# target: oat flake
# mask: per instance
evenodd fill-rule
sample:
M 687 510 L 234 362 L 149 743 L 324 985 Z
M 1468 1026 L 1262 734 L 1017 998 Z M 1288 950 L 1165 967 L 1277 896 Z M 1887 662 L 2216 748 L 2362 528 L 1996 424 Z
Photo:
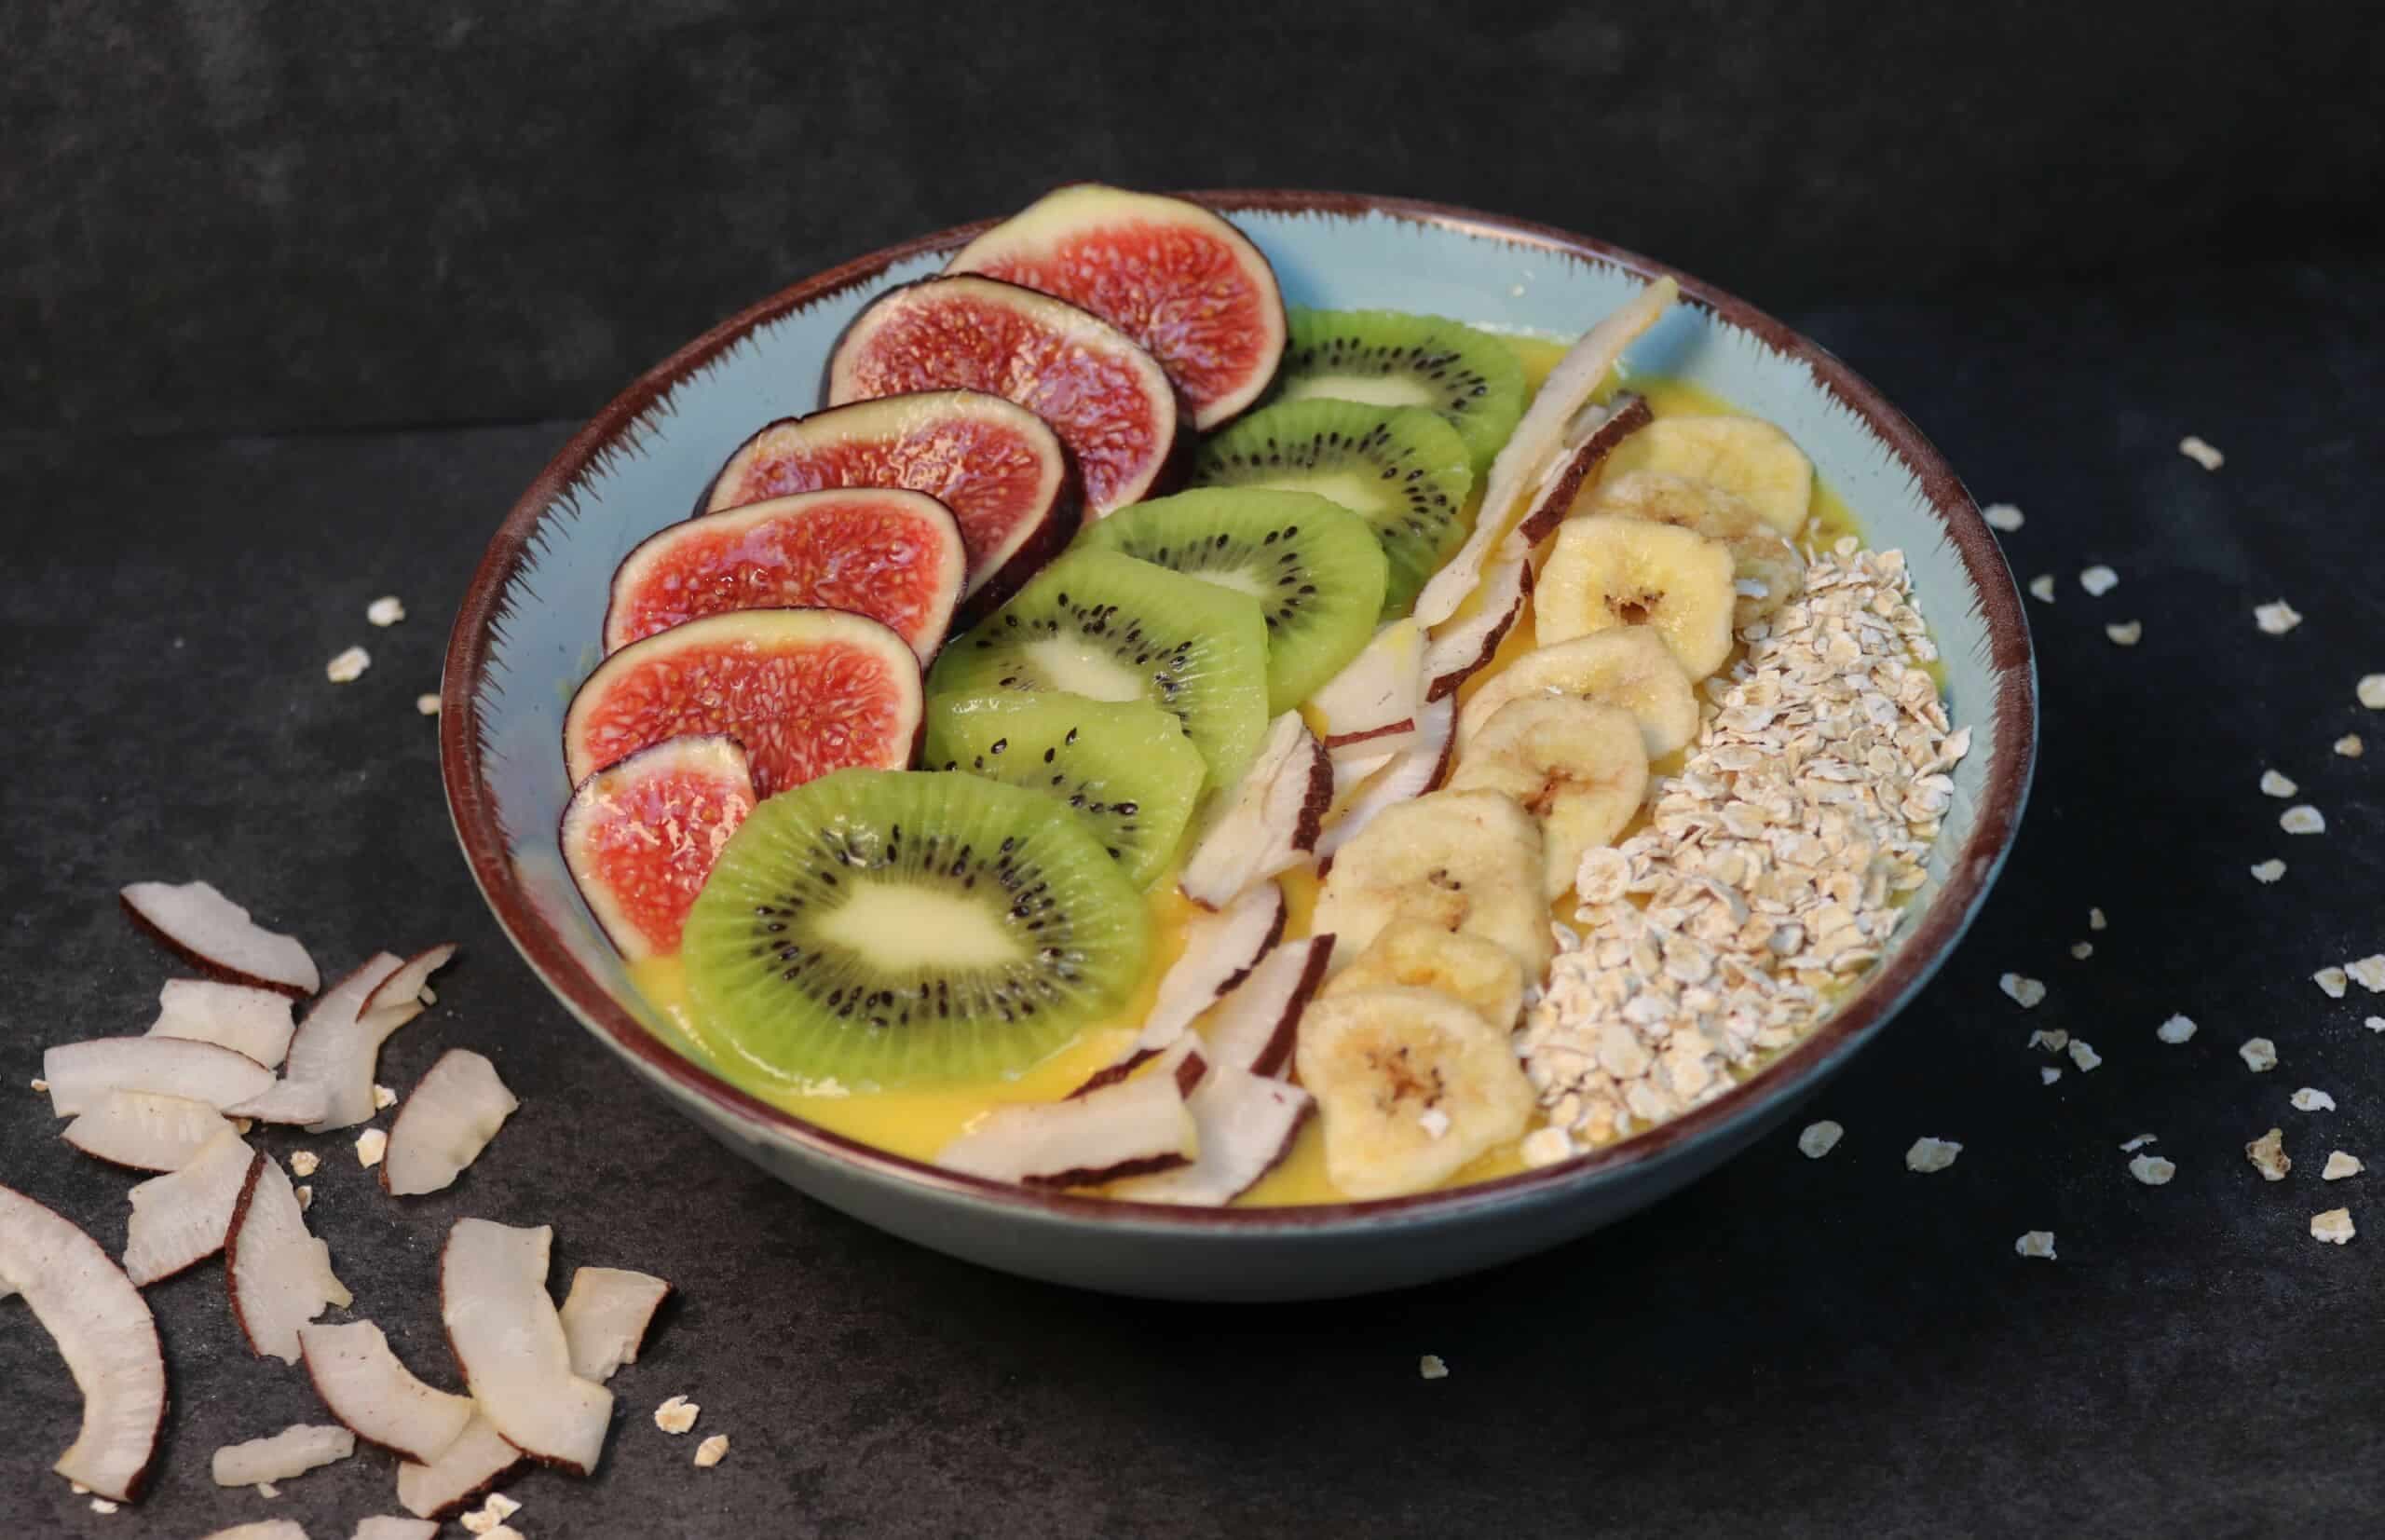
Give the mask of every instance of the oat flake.
M 415 704 L 418 714 L 427 716 L 437 716 L 441 711 L 441 699 L 438 694 L 426 692 L 417 696 Z
M 2263 771 L 2259 783 L 2259 788 L 2264 794 L 2276 798 L 2292 798 L 2298 790 L 2296 783 L 2271 768 Z
M 2336 1150 L 2329 1153 L 2322 1173 L 2323 1179 L 2330 1182 L 2348 1179 L 2359 1174 L 2365 1169 L 2363 1163 L 2357 1158 L 2341 1150 Z
M 2127 621 L 2108 623 L 2104 628 L 2107 637 L 2114 645 L 2124 647 L 2133 647 L 2141 641 L 2144 628 L 2141 620 L 2132 620 Z
M 2071 955 L 2075 960 L 2085 961 L 2092 957 L 2094 948 L 2091 942 L 2082 940 L 2073 944 L 2069 949 Z
M 2385 993 L 2385 952 L 2368 956 L 2345 964 L 2344 968 L 2348 978 L 2371 993 Z
M 2310 1087 L 2302 1087 L 2294 1092 L 2290 1099 L 2291 1105 L 2301 1111 L 2337 1111 L 2337 1104 L 2330 1094 Z
M 1520 1156 L 1528 1167 L 1537 1168 L 1560 1163 L 1571 1157 L 1575 1152 L 1572 1139 L 1562 1127 L 1544 1126 L 1525 1137 L 1520 1147 Z
M 376 627 L 388 628 L 406 619 L 406 611 L 402 600 L 394 595 L 384 595 L 373 601 L 367 607 L 366 616 L 369 622 Z
M 375 1127 L 366 1129 L 355 1140 L 355 1149 L 361 1165 L 369 1168 L 379 1165 L 386 1153 L 389 1136 L 385 1130 Z
M 2063 1075 L 2063 1070 L 2057 1067 L 2044 1066 L 2040 1068 L 2041 1084 L 2050 1086 L 2059 1082 Z
M 2023 511 L 2015 505 L 1998 502 L 1990 504 L 1983 510 L 1983 518 L 1995 529 L 2005 532 L 2018 531 L 2025 522 Z
M 293 1152 L 289 1158 L 289 1166 L 292 1174 L 302 1178 L 313 1175 L 320 1166 L 320 1155 L 313 1151 L 302 1149 Z
M 2286 864 L 2275 857 L 2252 865 L 2249 870 L 2255 879 L 2264 884 L 2272 884 L 2281 879 L 2287 870 Z
M 678 1435 L 686 1433 L 694 1426 L 702 1408 L 682 1395 L 675 1395 L 661 1404 L 652 1415 L 656 1425 L 666 1434 Z
M 2326 827 L 2324 814 L 2314 807 L 2304 803 L 2288 809 L 2279 819 L 2280 826 L 2284 832 L 2296 835 L 2314 835 L 2324 833 Z
M 2047 1231 L 2031 1231 L 2025 1233 L 2016 1240 L 2014 1249 L 2020 1257 L 2036 1260 L 2056 1260 L 2054 1233 Z
M 2103 1058 L 2085 1040 L 2074 1038 L 2068 1047 L 2069 1057 L 2081 1072 L 2092 1071 L 2102 1064 Z
M 1437 1381 L 1449 1378 L 1449 1370 L 1443 1359 L 1438 1355 L 1426 1354 L 1420 1356 L 1418 1368 L 1420 1378 L 1428 1381 Z
M 2122 1152 L 2133 1153 L 2151 1144 L 2158 1142 L 2158 1137 L 2151 1134 L 2139 1134 L 2123 1142 L 2119 1147 Z
M 2189 434 L 2182 439 L 2178 445 L 2179 453 L 2195 462 L 2207 471 L 2216 471 L 2226 461 L 2222 452 L 2198 436 Z
M 1910 1171 L 1928 1174 L 1942 1171 L 1953 1165 L 1963 1148 L 1959 1142 L 1924 1137 L 1915 1140 L 1906 1152 L 1905 1163 Z
M 344 684 L 355 681 L 371 666 L 370 654 L 362 647 L 350 647 L 335 656 L 326 664 L 325 673 L 331 683 Z
M 2162 1157 L 2139 1153 L 2129 1164 L 2129 1172 L 2140 1182 L 2148 1186 L 2166 1185 L 2175 1175 L 2175 1164 Z
M 2194 1021 L 2183 1015 L 2174 1015 L 2162 1022 L 2156 1029 L 2157 1038 L 2165 1044 L 2177 1045 L 2189 1042 L 2199 1029 Z
M 1807 1125 L 1801 1133 L 1797 1141 L 1798 1151 L 1809 1159 L 1819 1159 L 1830 1153 L 1842 1139 L 1845 1132 L 1843 1125 L 1833 1120 L 1821 1120 Z
M 2263 1037 L 2254 1037 L 2240 1046 L 2238 1053 L 2249 1069 L 2256 1072 L 2266 1072 L 2274 1069 L 2278 1062 L 2276 1048 L 2272 1041 Z
M 2047 991 L 2041 981 L 2013 973 L 2005 973 L 1999 979 L 1999 988 L 2024 1009 L 2032 1009 L 2043 1001 Z
M 2332 750 L 2338 756 L 2354 758 L 2360 757 L 2365 752 L 2365 743 L 2358 734 L 2347 734 L 2335 741 Z
M 2032 579 L 2028 584 L 2028 591 L 2036 598 L 2045 603 L 2051 604 L 2056 602 L 2056 583 L 2052 575 L 2045 574 Z
M 2385 673 L 2365 675 L 2356 684 L 2356 696 L 2362 705 L 2373 710 L 2385 710 Z
M 2088 918 L 2090 931 L 2100 932 L 2107 929 L 2107 921 L 2104 911 L 2099 907 L 2090 907 Z
M 725 1458 L 729 1447 L 729 1440 L 726 1435 L 716 1434 L 709 1437 L 700 1444 L 693 1457 L 693 1464 L 700 1468 L 708 1468 L 717 1465 Z
M 2311 1237 L 2324 1243 L 2340 1246 L 2347 1244 L 2356 1235 L 2356 1230 L 2348 1207 L 2340 1207 L 2314 1214 L 2309 1223 Z
M 2283 1180 L 2292 1168 L 2292 1162 L 2284 1151 L 2282 1128 L 2273 1127 L 2260 1138 L 2245 1146 L 2246 1156 L 2266 1181 Z
M 2256 606 L 2254 613 L 2257 626 L 2263 633 L 2273 635 L 2281 635 L 2289 633 L 2302 622 L 2304 617 L 2283 598 Z
M 2116 571 L 2108 566 L 2099 564 L 2083 569 L 2079 575 L 2079 585 L 2092 596 L 2101 597 L 2119 585 L 2119 579 Z

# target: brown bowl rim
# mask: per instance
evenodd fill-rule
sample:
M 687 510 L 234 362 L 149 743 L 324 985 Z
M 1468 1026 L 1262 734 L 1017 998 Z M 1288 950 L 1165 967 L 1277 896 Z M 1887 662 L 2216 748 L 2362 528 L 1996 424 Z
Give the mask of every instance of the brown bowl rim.
M 791 285 L 722 321 L 639 376 L 572 437 L 511 507 L 474 573 L 450 635 L 442 685 L 441 763 L 452 820 L 476 881 L 508 935 L 552 991 L 617 1049 L 738 1123 L 865 1173 L 1043 1219 L 1223 1233 L 1315 1230 L 1351 1221 L 1429 1219 L 1568 1187 L 1652 1161 L 1795 1092 L 1902 1004 L 1933 974 L 1968 925 L 2010 849 L 2026 797 L 2036 752 L 2037 690 L 2031 642 L 2017 589 L 1994 536 L 1957 475 L 1915 426 L 1842 361 L 1764 310 L 1670 266 L 1578 233 L 1462 207 L 1406 198 L 1296 189 L 1234 189 L 1179 194 L 1221 212 L 1257 211 L 1352 218 L 1375 215 L 1479 236 L 1677 282 L 1683 298 L 1808 365 L 1819 384 L 1871 428 L 1912 470 L 1958 551 L 1987 625 L 1997 693 L 1993 766 L 1974 829 L 1947 878 L 1898 952 L 1819 1027 L 1760 1073 L 1711 1101 L 1646 1131 L 1566 1161 L 1466 1186 L 1392 1198 L 1273 1208 L 1201 1208 L 1137 1203 L 1036 1189 L 958 1174 L 868 1145 L 801 1119 L 735 1086 L 659 1040 L 578 963 L 519 884 L 493 799 L 482 781 L 478 700 L 499 603 L 542 521 L 593 464 L 683 382 L 757 327 L 876 279 L 894 265 L 918 255 L 956 249 L 995 223 L 978 221 L 885 247 Z

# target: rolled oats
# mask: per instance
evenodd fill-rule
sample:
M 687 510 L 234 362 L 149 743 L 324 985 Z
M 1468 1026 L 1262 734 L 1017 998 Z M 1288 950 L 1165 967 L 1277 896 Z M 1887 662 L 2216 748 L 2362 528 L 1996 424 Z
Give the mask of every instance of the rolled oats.
M 2347 963 L 2343 966 L 2348 978 L 2371 993 L 2385 993 L 2385 953 L 2377 953 Z
M 1450 1372 L 1443 1359 L 1438 1355 L 1426 1354 L 1420 1356 L 1418 1367 L 1420 1378 L 1428 1381 L 1436 1381 L 1447 1378 Z
M 2305 618 L 2283 598 L 2271 602 L 2256 606 L 2254 612 L 2258 628 L 2266 634 L 2276 635 L 2285 634 L 2299 625 Z
M 396 595 L 384 595 L 375 600 L 367 606 L 366 615 L 368 621 L 375 627 L 386 628 L 395 625 L 405 619 L 406 611 L 402 600 Z
M 350 683 L 361 677 L 371 664 L 370 654 L 362 647 L 350 647 L 330 660 L 325 668 L 326 675 L 330 682 L 336 684 Z
M 2107 920 L 2104 911 L 2099 907 L 2090 907 L 2088 919 L 2089 929 L 2096 933 L 2107 929 Z
M 2246 1157 L 2266 1181 L 2283 1180 L 2291 1169 L 2293 1163 L 2284 1151 L 2282 1128 L 2273 1127 L 2260 1138 L 2245 1145 Z
M 2085 1040 L 2073 1038 L 2068 1047 L 2069 1057 L 2081 1072 L 2090 1071 L 2099 1067 L 2103 1061 L 2101 1056 Z
M 2278 859 L 2272 858 L 2252 865 L 2249 869 L 2255 879 L 2266 885 L 2272 884 L 2281 879 L 2287 870 L 2286 864 Z
M 2329 966 L 2316 971 L 2311 976 L 2313 981 L 2327 997 L 2339 1000 L 2346 996 L 2349 984 L 2349 974 L 2344 967 Z
M 2177 1045 L 2188 1042 L 2195 1034 L 2198 1029 L 2195 1022 L 2183 1015 L 2174 1015 L 2161 1023 L 2156 1029 L 2157 1038 L 2165 1044 Z
M 2047 1231 L 2031 1231 L 2025 1233 L 2016 1240 L 2014 1249 L 2020 1257 L 2036 1260 L 2056 1260 L 2054 1233 Z
M 2372 710 L 2385 710 L 2385 673 L 2365 675 L 2356 684 L 2356 696 L 2361 705 Z
M 1953 1165 L 1964 1147 L 1959 1142 L 1924 1137 L 1915 1140 L 1906 1152 L 1905 1163 L 1909 1170 L 1918 1173 L 1930 1174 L 1944 1170 Z
M 2041 981 L 2009 972 L 1999 976 L 1999 988 L 2024 1009 L 2032 1009 L 2042 1002 L 2047 991 Z
M 2107 637 L 2114 645 L 2124 647 L 2132 647 L 2137 645 L 2142 638 L 2144 629 L 2141 620 L 2132 620 L 2125 622 L 2107 623 L 2104 628 Z
M 1797 1141 L 1799 1151 L 1809 1159 L 1819 1159 L 1827 1155 L 1837 1146 L 1844 1135 L 1844 1126 L 1833 1120 L 1821 1120 L 1808 1125 L 1802 1131 Z
M 2082 940 L 2073 944 L 2069 949 L 2071 955 L 2075 960 L 2085 961 L 2092 957 L 2094 947 L 2091 942 Z
M 2365 1167 L 2359 1159 L 2341 1150 L 2330 1152 L 2322 1173 L 2323 1180 L 2331 1182 L 2347 1179 L 2361 1173 Z
M 2246 1041 L 2238 1050 L 2240 1056 L 2250 1070 L 2256 1073 L 2269 1071 L 2277 1066 L 2278 1058 L 2274 1043 L 2264 1037 L 2256 1037 Z
M 2101 597 L 2119 585 L 2119 579 L 2116 571 L 2108 566 L 2099 564 L 2083 569 L 2079 575 L 2079 584 L 2091 596 Z
M 2265 795 L 2282 799 L 2293 797 L 2299 789 L 2295 782 L 2273 769 L 2263 770 L 2259 783 L 2259 788 Z
M 2324 1243 L 2340 1246 L 2347 1244 L 2356 1235 L 2356 1230 L 2348 1207 L 2340 1207 L 2314 1214 L 2310 1220 L 2310 1233 L 2313 1238 Z
M 2324 814 L 2314 807 L 2305 804 L 2299 804 L 2287 810 L 2280 818 L 2280 826 L 2284 832 L 2296 835 L 2312 835 L 2324 833 L 2326 827 Z
M 2207 471 L 2216 471 L 2224 463 L 2225 457 L 2222 452 L 2198 436 L 2190 434 L 2183 438 L 2178 444 L 2178 452 L 2192 460 Z
M 2175 1176 L 2175 1164 L 2163 1157 L 2138 1153 L 2129 1164 L 2130 1173 L 2140 1182 L 2148 1186 L 2165 1185 Z
M 2292 1106 L 2299 1111 L 2337 1111 L 2337 1104 L 2330 1094 L 2310 1087 L 2302 1087 L 2294 1092 L 2290 1099 Z
M 1983 518 L 1995 529 L 2004 532 L 2018 531 L 2025 522 L 2023 511 L 2015 505 L 1998 502 L 1990 504 L 1983 510 Z
M 2332 748 L 2337 756 L 2357 758 L 2365 753 L 2365 743 L 2358 734 L 2346 734 L 2336 741 Z
M 2056 583 L 2052 574 L 2044 574 L 2032 579 L 2028 584 L 2028 591 L 2035 597 L 2042 602 L 2051 604 L 2056 602 Z

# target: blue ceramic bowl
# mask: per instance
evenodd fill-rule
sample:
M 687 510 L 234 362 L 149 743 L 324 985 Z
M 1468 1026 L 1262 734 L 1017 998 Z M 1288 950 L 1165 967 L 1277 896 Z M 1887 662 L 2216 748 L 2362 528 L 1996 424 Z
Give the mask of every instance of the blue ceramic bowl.
M 644 375 L 574 438 L 504 519 L 463 602 L 445 662 L 442 735 L 444 782 L 458 837 L 488 903 L 533 968 L 600 1043 L 713 1135 L 802 1192 L 918 1243 L 1016 1274 L 1118 1293 L 1245 1302 L 1330 1297 L 1411 1285 L 1494 1264 L 1579 1236 L 1674 1192 L 1768 1131 L 1893 1016 L 1942 963 L 1983 900 L 2012 841 L 2035 757 L 2036 697 L 2032 655 L 2019 598 L 1996 542 L 1957 478 L 1915 428 L 1844 364 L 1769 317 L 1682 273 L 1683 301 L 1631 350 L 1633 369 L 1685 378 L 1787 429 L 1853 509 L 1874 545 L 1901 547 L 1942 650 L 1953 721 L 1976 730 L 1916 912 L 1862 985 L 1824 1025 L 1752 1081 L 1672 1122 L 1576 1160 L 1477 1186 L 1400 1199 L 1279 1210 L 1204 1210 L 1124 1204 L 1003 1185 L 946 1172 L 849 1140 L 760 1101 L 681 1055 L 579 899 L 561 863 L 553 834 L 567 793 L 558 743 L 571 692 L 595 663 L 610 575 L 625 552 L 685 511 L 726 456 L 764 420 L 813 411 L 826 354 L 849 320 L 886 287 L 929 275 L 981 227 L 973 225 L 871 254 L 798 284 L 725 322 Z M 1288 303 L 1439 313 L 1498 328 L 1571 337 L 1667 266 L 1589 239 L 1486 214 L 1391 198 L 1270 190 L 1194 195 L 1234 220 L 1272 259 Z

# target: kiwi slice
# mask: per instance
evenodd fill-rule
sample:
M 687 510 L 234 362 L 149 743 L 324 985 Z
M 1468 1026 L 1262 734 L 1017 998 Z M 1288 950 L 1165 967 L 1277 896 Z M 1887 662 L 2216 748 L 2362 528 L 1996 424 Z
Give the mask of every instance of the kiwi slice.
M 1110 549 L 1256 597 L 1267 632 L 1269 715 L 1292 710 L 1356 655 L 1372 635 L 1388 581 L 1388 563 L 1366 521 L 1318 495 L 1256 488 L 1217 488 L 1192 491 L 1137 505 L 1093 525 L 1082 538 L 1087 546 Z
M 1288 339 L 1277 383 L 1282 400 L 1325 398 L 1389 406 L 1429 408 L 1451 424 L 1467 447 L 1472 470 L 1479 476 L 1519 425 L 1528 395 L 1521 362 L 1500 339 L 1451 320 L 1389 311 L 1293 308 L 1288 312 Z
M 1324 399 L 1285 402 L 1249 415 L 1203 443 L 1192 478 L 1199 485 L 1263 487 L 1318 494 L 1368 520 L 1388 560 L 1389 574 L 1381 615 L 1392 618 L 1407 615 L 1420 588 L 1466 537 L 1465 501 L 1473 482 L 1466 448 L 1454 429 L 1435 413 L 1421 408 L 1379 406 Z
M 998 610 L 942 651 L 930 676 L 931 693 L 950 698 L 1007 692 L 1064 692 L 1100 702 L 1147 701 L 1176 715 L 1218 786 L 1234 785 L 1255 756 L 1267 723 L 1266 629 L 1256 598 L 1111 551 L 1078 548 L 1050 566 Z
M 1146 888 L 1169 866 L 1205 783 L 1207 768 L 1174 715 L 1145 701 L 1106 703 L 1069 695 L 1002 694 L 932 701 L 926 713 L 924 767 L 933 770 L 959 770 L 1041 792 L 1073 810 L 1135 884 Z
M 984 1080 L 1030 1067 L 1125 1002 L 1138 987 L 1151 945 L 1144 900 L 1084 825 L 1054 797 L 969 775 L 848 769 L 762 801 L 728 842 L 686 922 L 682 950 L 691 1001 L 723 1060 L 776 1087 L 818 1089 L 830 1080 L 851 1089 Z

